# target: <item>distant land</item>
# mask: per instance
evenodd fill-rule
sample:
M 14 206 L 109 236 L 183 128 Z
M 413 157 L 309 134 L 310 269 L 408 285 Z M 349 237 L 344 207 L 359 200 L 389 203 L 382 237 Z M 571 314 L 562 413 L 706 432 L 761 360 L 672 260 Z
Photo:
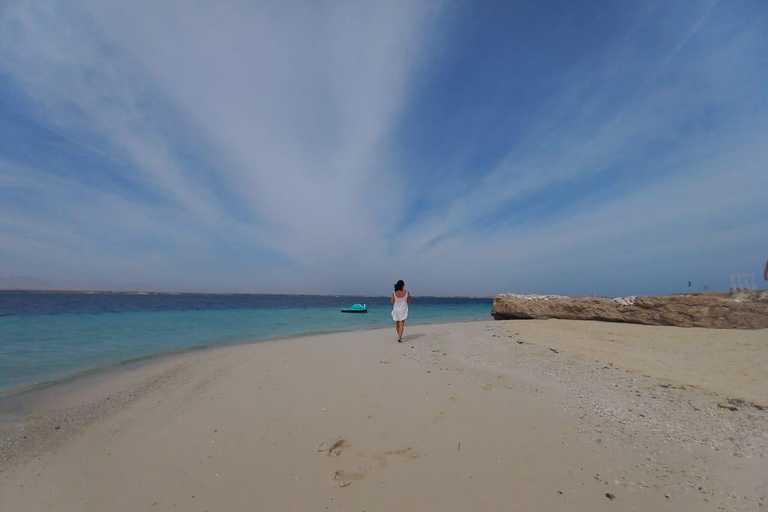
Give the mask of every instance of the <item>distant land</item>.
M 166 291 L 144 290 L 123 290 L 117 289 L 113 290 L 97 289 L 59 289 L 53 288 L 49 289 L 43 288 L 4 288 L 0 285 L 0 292 L 13 293 L 47 293 L 70 294 L 116 294 L 131 295 L 247 295 L 270 296 L 325 297 L 388 297 L 388 295 L 344 294 L 327 294 L 293 293 L 249 292 L 221 292 L 199 291 Z M 450 295 L 416 295 L 416 297 L 456 298 L 469 299 L 493 299 L 495 295 L 470 296 Z

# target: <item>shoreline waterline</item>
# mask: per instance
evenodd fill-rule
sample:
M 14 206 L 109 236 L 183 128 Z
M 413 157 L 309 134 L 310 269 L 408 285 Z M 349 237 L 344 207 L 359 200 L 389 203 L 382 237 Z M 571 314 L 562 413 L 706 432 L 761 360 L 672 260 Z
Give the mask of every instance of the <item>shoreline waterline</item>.
M 734 332 L 556 320 L 484 321 L 413 325 L 404 344 L 397 344 L 390 330 L 377 328 L 216 347 L 129 364 L 36 393 L 38 412 L 0 426 L 0 460 L 5 460 L 0 489 L 11 509 L 44 510 L 65 502 L 86 510 L 230 508 L 312 508 L 320 499 L 341 502 L 344 510 L 357 510 L 374 501 L 387 509 L 415 509 L 425 494 L 441 501 L 433 504 L 447 511 L 464 510 L 488 501 L 487 510 L 499 510 L 513 502 L 529 507 L 562 508 L 563 492 L 579 509 L 608 510 L 607 488 L 625 509 L 713 510 L 733 494 L 732 504 L 756 505 L 762 498 L 759 475 L 764 473 L 765 440 L 762 430 L 768 411 L 739 401 L 736 412 L 719 407 L 752 380 L 761 374 L 753 356 L 765 353 L 765 332 Z M 734 369 L 747 374 L 734 383 Z M 392 487 L 408 491 L 391 494 Z M 724 420 L 734 429 L 722 429 Z
M 349 305 L 350 298 L 306 296 L 236 295 L 175 295 L 16 293 L 0 293 L 0 397 L 51 381 L 57 381 L 85 371 L 143 358 L 201 347 L 225 345 L 311 334 L 388 327 L 391 323 L 389 298 L 371 297 L 353 299 L 368 304 L 369 312 L 365 315 L 343 315 L 339 310 Z M 489 319 L 492 301 L 488 299 L 453 299 L 421 297 L 409 320 L 413 324 Z
M 372 328 L 305 332 L 260 338 L 249 337 L 240 340 L 185 347 L 180 349 L 111 362 L 79 370 L 52 378 L 17 386 L 8 386 L 0 387 L 0 425 L 7 423 L 36 411 L 35 403 L 41 395 L 50 394 L 55 395 L 59 389 L 67 387 L 78 388 L 90 381 L 101 382 L 119 374 L 174 361 L 195 354 L 210 353 L 235 347 L 292 340 L 338 334 L 375 332 L 394 328 L 390 326 L 377 326 Z M 425 326 L 493 322 L 492 319 L 483 320 L 471 319 L 469 320 L 454 320 L 442 322 L 414 322 L 408 326 Z

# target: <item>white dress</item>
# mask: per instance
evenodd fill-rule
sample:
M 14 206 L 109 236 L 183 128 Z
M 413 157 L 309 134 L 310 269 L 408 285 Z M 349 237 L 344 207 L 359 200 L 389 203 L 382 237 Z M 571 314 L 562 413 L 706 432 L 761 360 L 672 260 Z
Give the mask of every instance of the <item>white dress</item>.
M 408 313 L 408 300 L 409 294 L 408 292 L 401 298 L 394 294 L 393 293 L 395 302 L 393 303 L 392 317 L 394 321 L 402 321 L 407 319 Z

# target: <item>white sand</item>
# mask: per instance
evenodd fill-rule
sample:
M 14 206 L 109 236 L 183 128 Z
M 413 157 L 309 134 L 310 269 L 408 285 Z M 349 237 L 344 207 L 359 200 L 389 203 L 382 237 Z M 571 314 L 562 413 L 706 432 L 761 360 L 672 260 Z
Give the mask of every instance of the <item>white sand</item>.
M 5 427 L 0 490 L 0 511 L 273 510 L 435 510 L 450 511 L 481 510 L 761 510 L 766 489 L 765 411 L 741 403 L 736 412 L 716 407 L 728 397 L 761 401 L 760 382 L 741 395 L 724 374 L 712 378 L 707 389 L 678 389 L 665 384 L 671 375 L 675 383 L 701 385 L 696 364 L 716 371 L 723 366 L 708 363 L 697 340 L 710 337 L 710 331 L 568 322 L 485 322 L 406 327 L 406 343 L 394 343 L 394 329 L 325 335 L 191 353 L 101 379 L 87 389 L 76 386 L 48 396 L 41 413 Z M 764 356 L 768 333 L 758 330 L 744 348 L 737 343 L 732 350 L 751 354 L 743 359 L 730 353 L 724 372 L 745 372 L 744 383 L 762 377 L 752 373 Z M 623 363 L 648 377 L 618 369 Z M 731 334 L 712 336 L 716 345 Z M 601 335 L 621 341 L 595 342 Z M 641 422 L 628 420 L 644 410 Z M 670 423 L 669 406 L 679 417 Z M 709 390 L 729 392 L 724 397 L 711 394 Z M 680 424 L 693 433 L 680 436 Z
M 768 407 L 768 330 L 738 330 L 664 327 L 587 321 L 546 320 L 529 322 L 523 321 L 504 323 L 509 334 L 517 333 L 528 341 L 544 346 L 565 350 L 587 357 L 611 362 L 633 372 L 663 378 L 675 383 L 695 386 L 729 397 L 736 397 Z

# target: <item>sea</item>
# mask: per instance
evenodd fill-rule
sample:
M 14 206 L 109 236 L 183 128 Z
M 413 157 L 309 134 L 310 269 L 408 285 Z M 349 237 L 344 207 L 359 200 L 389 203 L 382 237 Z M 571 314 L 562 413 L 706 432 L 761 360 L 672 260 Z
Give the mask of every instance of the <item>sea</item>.
M 166 354 L 222 345 L 264 341 L 309 334 L 373 329 L 393 326 L 389 297 L 286 295 L 158 293 L 0 291 L 0 396 L 69 378 L 84 373 Z M 407 325 L 470 321 L 490 319 L 492 298 L 424 297 L 414 296 Z M 366 303 L 370 312 L 363 314 L 344 314 L 340 310 L 354 303 Z

